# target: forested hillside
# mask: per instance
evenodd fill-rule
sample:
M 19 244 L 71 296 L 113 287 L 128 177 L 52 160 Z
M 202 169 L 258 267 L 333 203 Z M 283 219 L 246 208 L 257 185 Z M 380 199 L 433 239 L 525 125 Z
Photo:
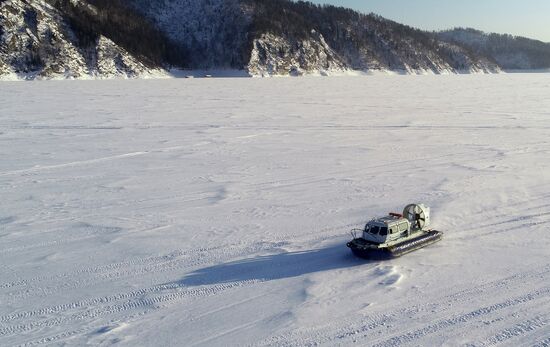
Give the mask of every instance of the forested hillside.
M 124 0 L 86 0 L 91 6 L 85 6 L 83 1 L 77 2 L 70 0 L 49 0 L 49 2 L 63 14 L 77 37 L 79 46 L 84 49 L 95 43 L 100 35 L 107 37 L 124 48 L 149 66 L 159 66 L 165 63 L 181 66 L 185 65 L 185 52 L 179 51 L 175 45 L 149 20 L 138 12 Z
M 181 49 L 189 53 L 190 66 L 194 68 L 228 67 L 241 69 L 246 68 L 256 74 L 286 74 L 296 72 L 343 70 L 395 70 L 407 72 L 416 72 L 497 71 L 498 67 L 489 59 L 483 56 L 476 56 L 469 50 L 459 46 L 439 41 L 435 35 L 393 22 L 373 14 L 365 15 L 352 10 L 339 7 L 318 5 L 308 2 L 295 2 L 288 0 L 215 0 L 207 1 L 185 0 L 130 0 L 134 7 L 151 19 L 173 40 L 181 45 Z
M 483 55 L 476 55 L 471 51 L 460 46 L 440 41 L 432 34 L 391 21 L 374 14 L 362 14 L 346 8 L 324 5 L 317 5 L 307 2 L 294 2 L 287 0 L 246 0 L 254 9 L 253 31 L 256 37 L 268 32 L 284 38 L 291 38 L 315 40 L 318 31 L 346 67 L 357 70 L 374 69 L 397 70 L 411 72 L 427 70 L 432 72 L 453 71 L 494 71 L 498 69 L 492 61 Z
M 536 40 L 504 34 L 488 34 L 478 30 L 472 29 L 457 28 L 449 31 L 444 31 L 439 34 L 440 39 L 469 48 L 472 51 L 479 55 L 484 55 L 492 57 L 503 69 L 550 69 L 550 43 L 546 43 Z
M 162 41 L 163 33 L 144 22 L 142 17 L 133 16 L 131 12 L 123 12 L 121 7 L 111 6 L 112 11 L 84 3 L 78 3 L 61 0 L 40 1 L 36 0 L 5 0 L 0 2 L 0 76 L 5 79 L 64 78 L 98 78 L 159 76 L 165 74 L 160 68 L 160 64 L 170 60 Z M 144 43 L 140 36 L 148 40 L 150 44 Z
M 459 29 L 438 33 L 424 31 L 394 22 L 374 14 L 364 14 L 345 8 L 300 1 L 280 0 L 1 0 L 0 5 L 0 75 L 23 78 L 137 77 L 154 74 L 173 68 L 188 69 L 226 69 L 241 70 L 253 76 L 329 74 L 351 71 L 395 71 L 401 73 L 491 73 L 506 69 L 550 68 L 550 45 L 537 41 L 505 35 L 487 34 L 470 29 Z

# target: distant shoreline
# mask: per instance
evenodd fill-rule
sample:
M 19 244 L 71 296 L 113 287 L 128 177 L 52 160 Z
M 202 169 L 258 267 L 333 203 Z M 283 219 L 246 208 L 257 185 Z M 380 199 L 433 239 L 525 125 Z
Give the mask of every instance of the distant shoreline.
M 299 75 L 281 75 L 275 74 L 255 75 L 250 75 L 246 70 L 226 69 L 202 70 L 193 70 L 174 69 L 165 71 L 159 70 L 150 73 L 135 77 L 130 77 L 122 75 L 106 77 L 85 75 L 77 78 L 60 76 L 54 76 L 50 78 L 35 78 L 36 75 L 32 73 L 26 74 L 17 74 L 13 73 L 0 76 L 0 82 L 42 81 L 54 81 L 77 80 L 85 81 L 90 80 L 129 80 L 152 79 L 184 79 L 207 78 L 282 78 L 307 77 L 347 77 L 380 76 L 393 76 L 456 75 L 469 75 L 517 74 L 550 73 L 550 69 L 512 69 L 502 70 L 498 72 L 476 71 L 455 71 L 445 70 L 438 73 L 428 70 L 416 70 L 412 71 L 398 70 L 347 70 L 315 71 L 305 72 Z
M 524 69 L 526 70 L 518 69 L 511 69 L 503 70 L 503 72 L 508 73 L 550 73 L 550 68 L 548 69 Z

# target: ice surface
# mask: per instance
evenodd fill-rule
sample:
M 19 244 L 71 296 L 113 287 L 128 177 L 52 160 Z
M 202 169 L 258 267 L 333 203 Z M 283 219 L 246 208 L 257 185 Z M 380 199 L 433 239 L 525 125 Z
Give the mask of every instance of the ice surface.
M 279 79 L 202 79 L 32 82 L 0 83 L 0 345 L 157 345 L 161 346 L 302 345 L 436 346 L 441 345 L 544 345 L 550 343 L 550 98 L 550 81 L 545 73 L 503 75 L 403 76 Z M 355 259 L 345 246 L 350 228 L 360 227 L 372 217 L 399 209 L 414 201 L 431 206 L 433 227 L 446 232 L 442 242 L 386 263 Z

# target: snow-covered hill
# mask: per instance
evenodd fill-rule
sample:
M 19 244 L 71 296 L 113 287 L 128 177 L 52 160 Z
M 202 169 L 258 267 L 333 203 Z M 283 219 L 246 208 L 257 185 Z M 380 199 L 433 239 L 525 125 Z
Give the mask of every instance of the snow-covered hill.
M 353 72 L 394 72 L 408 74 L 487 73 L 500 72 L 502 68 L 527 69 L 550 67 L 550 47 L 544 43 L 501 35 L 488 35 L 474 31 L 460 30 L 438 33 L 425 32 L 372 14 L 363 14 L 344 8 L 285 0 L 5 0 L 0 2 L 0 78 L 95 78 L 165 76 L 170 68 L 190 70 L 239 70 L 251 76 L 259 76 L 319 74 L 324 75 Z
M 105 36 L 99 35 L 94 39 L 92 44 L 82 47 L 79 43 L 79 39 L 63 14 L 47 2 L 42 0 L 8 0 L 0 2 L 0 78 L 7 79 L 33 79 L 78 78 L 82 79 L 93 78 L 163 76 L 162 70 L 148 67 L 139 59 L 132 55 Z
M 550 69 L 550 43 L 547 43 L 522 37 L 517 37 L 509 35 L 493 34 L 489 34 L 478 30 L 472 29 L 456 28 L 456 29 L 445 31 L 439 33 L 439 38 L 449 43 L 461 45 L 465 47 L 479 55 L 483 55 L 491 57 L 502 69 L 513 70 L 527 70 Z
M 550 342 L 550 129 L 548 121 L 550 87 L 547 74 L 504 74 L 453 76 L 375 76 L 371 78 L 227 79 L 199 79 L 0 83 L 0 346 L 327 346 L 410 347 L 423 346 L 548 346 Z M 360 228 L 372 217 L 398 211 L 410 202 L 422 202 L 431 207 L 433 227 L 444 232 L 443 241 L 389 262 L 354 259 L 346 245 L 352 228 Z
M 206 69 L 211 68 L 224 69 L 244 69 L 247 55 L 247 45 L 249 37 L 250 14 L 243 8 L 239 0 L 211 0 L 207 1 L 197 0 L 129 0 L 129 2 L 145 16 L 155 21 L 157 27 L 169 36 L 175 44 L 180 46 L 185 53 L 187 58 L 186 67 L 193 69 Z
M 156 22 L 158 26 L 187 52 L 191 68 L 225 68 L 245 69 L 253 76 L 310 74 L 327 74 L 352 70 L 369 71 L 393 71 L 411 73 L 499 72 L 498 66 L 483 56 L 475 56 L 458 45 L 438 41 L 434 35 L 396 23 L 375 15 L 364 15 L 347 9 L 281 0 L 220 0 L 208 1 L 186 0 L 130 0 L 134 7 Z

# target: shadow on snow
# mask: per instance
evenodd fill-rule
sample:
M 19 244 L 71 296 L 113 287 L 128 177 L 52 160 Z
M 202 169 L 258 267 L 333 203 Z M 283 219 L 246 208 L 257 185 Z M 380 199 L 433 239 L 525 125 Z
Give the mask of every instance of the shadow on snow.
M 303 275 L 330 270 L 341 269 L 364 265 L 370 262 L 368 260 L 355 258 L 343 243 L 326 248 L 307 251 L 284 253 L 253 258 L 216 265 L 202 269 L 190 274 L 182 279 L 179 283 L 189 286 L 193 286 L 215 284 L 232 282 L 254 280 L 261 280 L 265 281 L 296 277 Z

